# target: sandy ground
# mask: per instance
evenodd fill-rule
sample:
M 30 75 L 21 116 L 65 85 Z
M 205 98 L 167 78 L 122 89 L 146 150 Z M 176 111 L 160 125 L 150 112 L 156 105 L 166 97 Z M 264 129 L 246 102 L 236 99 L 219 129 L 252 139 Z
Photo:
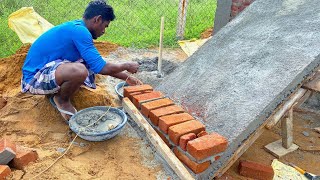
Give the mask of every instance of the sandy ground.
M 30 179 L 46 168 L 57 158 L 62 154 L 59 150 L 67 148 L 71 140 L 68 126 L 62 121 L 62 117 L 50 104 L 46 97 L 20 93 L 20 87 L 21 69 L 27 48 L 21 48 L 16 55 L 0 60 L 0 96 L 8 102 L 0 111 L 0 138 L 6 137 L 20 145 L 36 149 L 40 157 L 37 162 L 29 165 L 24 171 L 18 170 L 14 170 L 10 179 Z M 88 142 L 78 138 L 68 154 L 54 165 L 53 167 L 35 179 L 158 179 L 166 179 L 167 176 L 163 170 L 162 166 L 154 157 L 153 152 L 149 145 L 141 139 L 128 123 L 121 134 L 110 140 L 102 142 Z M 104 105 L 118 106 L 117 101 L 117 97 L 113 91 L 113 85 L 106 86 L 106 77 L 98 77 L 97 82 L 98 88 L 94 90 L 83 88 L 77 93 L 73 99 L 74 104 L 78 110 L 91 106 Z M 99 50 L 103 49 L 102 54 L 105 56 L 109 54 L 106 49 L 110 48 L 110 52 L 118 48 L 106 42 L 105 47 L 99 42 Z
M 0 95 L 9 102 L 0 111 L 0 138 L 6 137 L 20 145 L 36 149 L 40 157 L 38 161 L 29 165 L 24 171 L 14 169 L 10 179 L 30 179 L 46 168 L 61 154 L 60 150 L 67 148 L 74 134 L 70 135 L 68 126 L 63 122 L 61 117 L 44 96 L 36 96 L 19 93 L 20 89 L 21 68 L 27 48 L 20 50 L 17 54 L 9 58 L 0 59 Z M 148 143 L 141 138 L 128 123 L 121 134 L 110 140 L 102 142 L 89 142 L 78 138 L 68 154 L 59 161 L 50 169 L 36 179 L 168 179 L 171 175 L 164 169 L 165 165 L 155 157 L 154 151 Z M 319 117 L 314 115 L 295 113 L 294 120 L 294 142 L 302 148 L 280 159 L 283 162 L 292 162 L 310 172 L 320 174 L 320 151 L 314 151 L 315 147 L 320 147 L 320 135 L 310 129 L 316 126 L 320 126 Z M 119 106 L 119 101 L 113 88 L 120 81 L 110 77 L 97 77 L 98 90 L 82 88 L 72 100 L 78 110 L 91 106 L 106 105 Z M 109 61 L 118 63 L 130 60 L 135 61 L 152 61 L 157 55 L 157 49 L 136 50 L 123 48 L 109 43 L 99 43 L 98 47 L 100 51 Z M 262 148 L 267 144 L 280 138 L 280 128 L 276 127 L 270 131 L 266 131 L 240 158 L 270 164 L 274 158 Z M 169 69 L 173 67 L 186 59 L 186 55 L 179 49 L 166 49 L 163 54 Z M 144 72 L 138 72 L 138 77 L 155 86 L 163 80 L 156 77 L 156 72 L 145 66 Z M 236 179 L 246 179 L 238 175 L 237 171 L 238 161 L 226 172 L 227 176 Z M 309 132 L 309 137 L 302 135 L 303 130 Z

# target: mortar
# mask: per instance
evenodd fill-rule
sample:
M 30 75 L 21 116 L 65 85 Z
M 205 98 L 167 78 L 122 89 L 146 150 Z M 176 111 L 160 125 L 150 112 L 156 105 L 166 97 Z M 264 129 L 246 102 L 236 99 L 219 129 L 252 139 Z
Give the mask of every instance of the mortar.
M 84 109 L 75 114 L 69 121 L 69 125 L 71 130 L 76 133 L 83 139 L 90 141 L 101 141 L 106 140 L 112 138 L 118 134 L 119 134 L 121 130 L 124 126 L 127 121 L 127 117 L 125 113 L 119 109 L 111 107 L 101 106 L 95 106 L 97 107 L 92 107 Z M 104 116 L 98 121 L 97 121 L 100 117 L 106 113 L 109 108 L 108 113 Z

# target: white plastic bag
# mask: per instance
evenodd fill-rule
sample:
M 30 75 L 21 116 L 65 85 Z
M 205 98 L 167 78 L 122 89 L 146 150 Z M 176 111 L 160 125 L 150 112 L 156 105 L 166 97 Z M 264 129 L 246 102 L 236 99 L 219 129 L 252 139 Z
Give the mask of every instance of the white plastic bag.
M 16 32 L 16 33 L 19 37 L 22 43 L 32 43 L 42 34 L 48 30 L 53 27 L 53 25 L 43 18 L 37 13 L 34 11 L 33 7 L 24 7 L 9 15 L 8 22 L 9 28 Z

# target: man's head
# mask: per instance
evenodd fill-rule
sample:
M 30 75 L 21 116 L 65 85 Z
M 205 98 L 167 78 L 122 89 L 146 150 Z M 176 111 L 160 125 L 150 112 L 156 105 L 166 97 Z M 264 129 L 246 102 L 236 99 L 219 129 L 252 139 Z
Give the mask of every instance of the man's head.
M 83 18 L 85 20 L 87 28 L 88 28 L 93 37 L 93 39 L 96 39 L 105 33 L 105 28 L 109 27 L 109 23 L 115 19 L 115 14 L 114 16 L 113 8 L 109 5 L 103 0 L 94 0 L 89 3 L 84 13 Z

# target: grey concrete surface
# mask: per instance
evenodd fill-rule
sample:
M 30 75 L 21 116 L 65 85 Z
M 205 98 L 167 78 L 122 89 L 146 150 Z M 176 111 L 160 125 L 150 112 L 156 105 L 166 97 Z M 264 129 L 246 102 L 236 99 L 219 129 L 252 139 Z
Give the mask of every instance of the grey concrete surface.
M 230 16 L 231 10 L 232 0 L 218 0 L 217 3 L 217 8 L 215 13 L 214 28 L 213 34 L 215 34 L 223 27 L 229 22 L 231 17 Z
M 296 89 L 306 76 L 310 74 L 320 63 L 320 11 L 319 0 L 257 0 L 223 28 L 210 40 L 205 44 L 162 82 L 156 89 L 161 91 L 185 107 L 187 111 L 204 123 L 209 132 L 217 132 L 228 138 L 229 146 L 224 155 L 207 170 L 197 177 L 201 179 L 206 179 L 212 177 L 213 173 L 223 166 L 243 141 L 260 126 L 279 104 L 283 101 Z

